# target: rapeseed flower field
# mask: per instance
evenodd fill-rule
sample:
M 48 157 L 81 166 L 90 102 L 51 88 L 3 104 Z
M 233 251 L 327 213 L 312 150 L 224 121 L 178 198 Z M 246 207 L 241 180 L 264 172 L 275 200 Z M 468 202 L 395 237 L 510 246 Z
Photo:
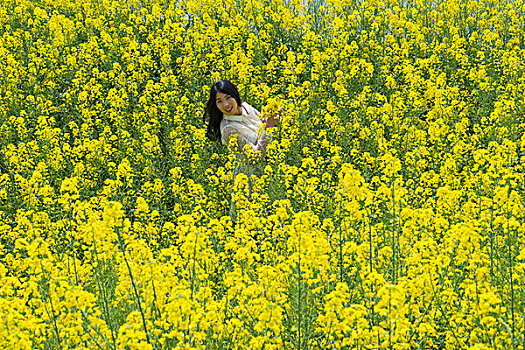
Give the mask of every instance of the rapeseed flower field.
M 523 349 L 525 345 L 525 201 L 524 176 L 525 6 L 522 0 L 181 0 L 0 0 L 0 345 L 2 349 L 462 349 Z M 273 132 L 266 159 L 253 159 L 258 171 L 233 177 L 234 157 L 223 145 L 206 140 L 203 112 L 211 85 L 220 78 L 235 82 L 243 98 L 260 111 L 283 106 L 282 121 Z M 229 213 L 232 195 L 242 209 L 233 221 Z

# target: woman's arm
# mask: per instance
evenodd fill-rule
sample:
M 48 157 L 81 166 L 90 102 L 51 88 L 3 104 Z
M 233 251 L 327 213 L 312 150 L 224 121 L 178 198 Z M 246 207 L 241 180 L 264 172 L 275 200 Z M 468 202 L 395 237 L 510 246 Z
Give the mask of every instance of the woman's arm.
M 280 121 L 280 115 L 282 114 L 283 110 L 282 106 L 279 111 L 271 116 L 265 119 L 265 131 L 268 127 L 269 128 L 276 126 Z

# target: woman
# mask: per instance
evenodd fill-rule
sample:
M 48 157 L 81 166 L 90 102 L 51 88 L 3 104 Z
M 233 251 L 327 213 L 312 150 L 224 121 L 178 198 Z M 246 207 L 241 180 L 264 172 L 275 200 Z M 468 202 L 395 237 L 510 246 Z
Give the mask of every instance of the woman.
M 248 193 L 242 197 L 250 202 L 252 187 L 250 176 L 255 171 L 255 165 L 247 163 L 242 151 L 246 145 L 250 146 L 254 153 L 260 157 L 265 157 L 267 146 L 271 140 L 266 130 L 277 125 L 282 109 L 277 113 L 263 120 L 260 119 L 260 113 L 246 102 L 242 102 L 237 87 L 227 80 L 219 80 L 212 85 L 204 116 L 204 121 L 208 115 L 207 137 L 214 141 L 220 140 L 225 146 L 232 146 L 232 150 L 237 155 L 234 167 L 234 192 L 236 187 L 235 182 L 236 176 L 241 172 L 248 176 L 248 192 L 240 191 L 234 193 Z M 230 210 L 230 216 L 235 222 L 237 213 L 234 197 L 240 198 L 232 195 Z M 235 136 L 236 140 L 232 141 Z
M 260 119 L 260 113 L 246 102 L 242 102 L 238 91 L 235 85 L 226 80 L 219 80 L 212 85 L 204 116 L 204 121 L 208 115 L 209 119 L 207 130 L 207 137 L 212 140 L 216 141 L 220 140 L 223 144 L 228 146 L 231 138 L 235 135 L 237 136 L 237 150 L 241 152 L 245 145 L 249 145 L 255 153 L 263 157 L 265 156 L 266 148 L 271 140 L 265 131 L 277 125 L 282 109 L 277 113 L 263 120 Z

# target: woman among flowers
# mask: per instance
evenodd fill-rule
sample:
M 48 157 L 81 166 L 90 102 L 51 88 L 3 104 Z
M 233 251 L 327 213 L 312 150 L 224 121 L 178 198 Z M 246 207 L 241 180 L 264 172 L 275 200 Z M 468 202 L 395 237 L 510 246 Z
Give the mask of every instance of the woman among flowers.
M 256 165 L 248 163 L 243 155 L 244 146 L 248 145 L 257 157 L 264 158 L 266 154 L 266 149 L 271 139 L 266 130 L 278 124 L 282 109 L 265 119 L 261 120 L 259 111 L 247 103 L 242 102 L 237 87 L 227 80 L 219 80 L 212 85 L 204 116 L 204 121 L 208 115 L 207 137 L 214 141 L 220 140 L 225 146 L 231 146 L 231 150 L 237 155 L 234 167 L 234 189 L 230 209 L 230 216 L 235 222 L 236 218 L 236 198 L 250 201 L 252 186 L 250 177 L 256 169 Z M 235 188 L 239 186 L 235 182 L 237 175 L 242 172 L 248 177 L 247 188 L 243 191 L 236 192 Z M 245 196 L 238 196 L 239 193 L 245 193 Z
M 266 148 L 270 141 L 270 137 L 267 134 L 267 129 L 275 126 L 279 121 L 279 116 L 282 110 L 261 121 L 259 111 L 247 103 L 242 102 L 238 91 L 235 85 L 226 80 L 219 80 L 213 84 L 205 111 L 204 118 L 209 117 L 207 132 L 208 138 L 215 141 L 220 140 L 223 144 L 228 146 L 233 135 L 237 137 L 237 150 L 241 152 L 245 145 L 249 145 L 255 153 L 263 157 L 265 156 Z

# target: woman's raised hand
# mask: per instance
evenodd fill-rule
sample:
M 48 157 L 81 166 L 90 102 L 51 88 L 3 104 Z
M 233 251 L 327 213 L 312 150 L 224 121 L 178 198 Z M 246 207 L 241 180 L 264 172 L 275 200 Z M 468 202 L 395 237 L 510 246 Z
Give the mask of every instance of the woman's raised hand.
M 265 128 L 270 128 L 275 126 L 279 123 L 280 119 L 279 118 L 283 111 L 283 110 L 282 106 L 279 111 L 266 119 Z

